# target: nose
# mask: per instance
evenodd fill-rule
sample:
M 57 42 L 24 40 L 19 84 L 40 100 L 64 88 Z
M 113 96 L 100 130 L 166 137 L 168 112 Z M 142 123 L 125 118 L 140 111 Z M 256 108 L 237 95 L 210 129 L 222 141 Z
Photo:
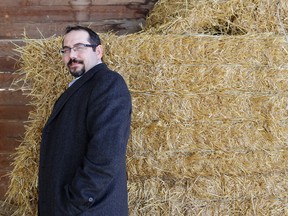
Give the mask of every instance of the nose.
M 72 49 L 71 48 L 69 55 L 70 59 L 76 58 L 77 54 L 77 52 Z

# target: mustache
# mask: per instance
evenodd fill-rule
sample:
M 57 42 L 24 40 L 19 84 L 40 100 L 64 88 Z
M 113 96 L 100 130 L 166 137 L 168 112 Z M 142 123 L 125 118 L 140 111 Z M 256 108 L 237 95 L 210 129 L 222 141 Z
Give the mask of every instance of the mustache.
M 84 62 L 82 60 L 74 59 L 70 59 L 68 63 L 67 64 L 68 66 L 72 64 L 73 63 L 83 64 Z

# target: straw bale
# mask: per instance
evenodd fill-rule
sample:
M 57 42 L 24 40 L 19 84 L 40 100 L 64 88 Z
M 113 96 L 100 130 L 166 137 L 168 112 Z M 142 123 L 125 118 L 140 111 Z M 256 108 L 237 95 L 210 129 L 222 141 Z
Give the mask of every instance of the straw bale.
M 3 201 L 0 200 L 0 216 L 7 216 L 7 215 L 11 216 L 15 210 L 15 206 L 11 205 L 8 204 Z
M 146 32 L 161 34 L 200 34 L 223 35 L 243 35 L 249 33 L 254 33 L 273 32 L 277 34 L 283 34 L 277 14 L 278 10 L 278 0 L 224 0 L 159 0 L 147 18 L 144 28 Z M 286 0 L 280 0 L 280 17 L 285 28 L 288 29 L 288 21 L 287 17 L 288 5 Z
M 196 62 L 191 64 L 167 63 L 158 62 L 153 65 L 148 66 L 143 63 L 139 64 L 132 69 L 140 72 L 136 73 L 131 73 L 129 76 L 130 87 L 141 92 L 160 92 L 164 85 L 166 93 L 173 92 L 178 93 L 178 95 L 186 95 L 192 92 L 196 94 L 202 92 L 207 92 L 205 93 L 216 91 L 228 94 L 236 94 L 239 92 L 246 92 L 246 94 L 258 92 L 264 96 L 265 93 L 269 95 L 274 93 L 286 87 L 288 82 L 285 77 L 288 71 L 288 64 L 281 66 L 276 66 L 256 65 L 251 62 L 245 63 L 246 65 L 236 63 L 234 64 L 222 64 L 215 61 L 210 64 L 204 64 Z M 139 79 L 144 81 L 140 83 L 136 81 Z
M 128 165 L 132 179 L 153 175 L 165 175 L 168 173 L 171 178 L 190 177 L 202 175 L 207 176 L 220 174 L 224 174 L 234 176 L 239 176 L 246 174 L 272 172 L 278 170 L 283 170 L 287 169 L 287 165 L 285 161 L 288 155 L 287 146 L 282 142 L 269 142 L 261 130 L 261 127 L 254 129 L 251 123 L 235 125 L 231 128 L 231 123 L 210 123 L 198 124 L 194 126 L 187 126 L 171 125 L 168 129 L 164 126 L 151 125 L 146 128 L 140 127 L 132 130 L 132 140 L 134 145 L 128 152 L 129 160 Z
M 142 33 L 122 36 L 102 34 L 105 51 L 104 61 L 113 69 L 119 72 L 126 80 L 132 95 L 133 107 L 131 134 L 127 151 L 127 162 L 129 197 L 129 210 L 131 215 L 282 215 L 288 214 L 287 182 L 288 132 L 288 83 L 287 46 L 283 38 L 270 34 L 262 34 L 241 36 L 165 35 L 154 35 Z M 37 179 L 39 146 L 41 130 L 51 111 L 54 102 L 65 89 L 71 78 L 63 65 L 57 52 L 61 44 L 61 38 L 53 38 L 38 40 L 27 40 L 26 46 L 18 49 L 21 55 L 21 71 L 25 72 L 23 88 L 30 88 L 35 109 L 30 115 L 24 139 L 15 156 L 7 200 L 19 206 L 16 215 L 35 215 L 37 211 Z
M 267 174 L 256 174 L 252 176 L 247 175 L 239 177 L 235 177 L 227 175 L 220 175 L 213 177 L 208 177 L 196 176 L 190 179 L 185 177 L 178 179 L 166 177 L 167 178 L 154 177 L 143 179 L 139 179 L 130 184 L 130 193 L 135 193 L 139 194 L 139 199 L 131 199 L 129 204 L 136 207 L 131 211 L 132 215 L 151 215 L 151 211 L 155 215 L 246 215 L 285 215 L 287 212 L 287 197 L 284 191 L 287 187 L 287 173 L 269 173 Z M 275 178 L 277 182 L 280 188 L 275 189 Z M 265 186 L 267 189 L 268 193 L 262 193 Z M 275 194 L 283 194 L 280 196 L 276 197 Z
M 186 66 L 197 64 L 210 66 L 215 63 L 220 64 L 224 64 L 244 66 L 252 66 L 257 67 L 266 66 L 287 67 L 288 58 L 287 53 L 287 44 L 283 37 L 278 37 L 272 34 L 263 34 L 240 36 L 205 36 L 197 35 L 193 36 L 177 35 L 152 35 L 143 33 L 143 34 L 114 37 L 107 39 L 107 53 L 110 58 L 107 62 L 121 71 L 121 64 L 130 64 L 131 68 L 125 68 L 125 73 L 131 73 L 132 66 L 145 65 L 149 71 L 149 65 L 157 66 L 162 65 L 168 69 L 176 64 L 176 67 L 183 65 Z M 124 57 L 125 62 L 122 61 Z

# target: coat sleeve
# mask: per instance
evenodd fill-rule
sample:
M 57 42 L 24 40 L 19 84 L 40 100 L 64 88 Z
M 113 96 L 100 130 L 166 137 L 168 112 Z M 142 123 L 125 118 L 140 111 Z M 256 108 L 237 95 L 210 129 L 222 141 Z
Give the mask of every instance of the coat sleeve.
M 131 98 L 127 87 L 122 77 L 116 73 L 108 73 L 104 76 L 97 83 L 101 82 L 100 86 L 95 87 L 90 96 L 87 113 L 86 126 L 89 139 L 88 143 L 82 143 L 87 146 L 87 151 L 82 163 L 82 167 L 79 167 L 71 183 L 65 186 L 65 191 L 67 199 L 69 213 L 76 214 L 84 211 L 90 208 L 100 208 L 105 205 L 118 195 L 120 185 L 126 184 L 126 148 L 130 131 L 131 113 Z

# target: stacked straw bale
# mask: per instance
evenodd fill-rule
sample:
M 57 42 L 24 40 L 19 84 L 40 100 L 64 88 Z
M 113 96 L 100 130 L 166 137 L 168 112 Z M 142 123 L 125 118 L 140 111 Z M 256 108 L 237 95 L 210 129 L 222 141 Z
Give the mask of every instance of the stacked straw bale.
M 278 9 L 277 4 L 279 0 L 198 0 L 159 0 L 156 4 L 151 14 L 147 19 L 145 27 L 145 30 L 155 33 L 168 34 L 197 34 L 202 33 L 206 34 L 221 35 L 225 34 L 230 35 L 242 35 L 248 33 L 253 33 L 274 32 L 281 33 L 282 31 L 279 25 L 277 14 Z M 283 21 L 284 26 L 288 29 L 288 2 L 285 0 L 280 0 L 280 10 L 279 11 Z
M 129 206 L 131 215 L 232 215 L 236 214 L 245 215 L 257 214 L 262 215 L 285 215 L 288 210 L 286 193 L 288 189 L 287 169 L 288 111 L 288 65 L 287 46 L 282 38 L 271 35 L 231 36 L 221 37 L 203 36 L 153 35 L 141 33 L 127 36 L 102 35 L 105 47 L 105 60 L 109 66 L 122 74 L 129 86 L 133 100 L 132 132 L 127 154 L 127 160 L 129 183 Z M 36 215 L 38 154 L 41 130 L 50 112 L 54 102 L 67 86 L 71 78 L 62 66 L 61 57 L 56 54 L 62 38 L 51 38 L 44 40 L 28 40 L 26 46 L 21 48 L 22 68 L 25 73 L 25 79 L 31 87 L 31 95 L 34 99 L 35 111 L 31 113 L 29 122 L 23 143 L 18 149 L 9 189 L 8 198 L 19 206 L 18 215 Z
M 118 71 L 124 75 L 132 92 L 134 109 L 131 140 L 128 151 L 128 164 L 130 199 L 130 210 L 132 215 L 244 215 L 258 214 L 263 215 L 282 215 L 288 213 L 286 192 L 288 188 L 287 167 L 288 110 L 287 47 L 283 38 L 270 35 L 258 35 L 229 37 L 158 35 L 140 35 L 126 36 L 109 43 L 108 54 L 114 55 L 111 64 L 116 66 Z M 128 65 L 123 67 L 123 62 Z
M 174 34 L 153 34 L 154 26 L 138 34 L 119 36 L 108 34 L 101 35 L 105 49 L 104 60 L 111 68 L 123 75 L 132 94 L 133 104 L 132 129 L 127 151 L 127 159 L 130 215 L 288 215 L 288 168 L 287 164 L 288 152 L 288 46 L 283 37 L 272 33 L 218 36 L 175 33 L 173 28 L 164 32 Z M 37 215 L 37 180 L 39 145 L 42 128 L 49 115 L 54 102 L 65 89 L 71 78 L 61 62 L 61 56 L 57 54 L 62 38 L 54 37 L 41 40 L 27 40 L 26 46 L 17 48 L 21 55 L 21 65 L 24 72 L 25 88 L 29 86 L 35 110 L 31 113 L 24 139 L 15 156 L 14 169 L 11 174 L 11 182 L 8 193 L 8 200 L 18 207 L 15 215 Z M 211 5 L 212 11 L 224 2 L 229 4 L 236 1 L 196 1 Z M 265 8 L 276 1 L 253 1 Z M 252 1 L 239 1 L 238 7 L 247 7 Z M 262 29 L 266 30 L 268 23 L 275 21 L 262 19 Z M 166 0 L 161 0 L 155 9 L 160 5 L 164 7 Z M 169 1 L 174 11 L 182 12 Z M 188 5 L 193 5 L 200 10 L 193 0 Z M 150 17 L 157 16 L 152 13 Z

